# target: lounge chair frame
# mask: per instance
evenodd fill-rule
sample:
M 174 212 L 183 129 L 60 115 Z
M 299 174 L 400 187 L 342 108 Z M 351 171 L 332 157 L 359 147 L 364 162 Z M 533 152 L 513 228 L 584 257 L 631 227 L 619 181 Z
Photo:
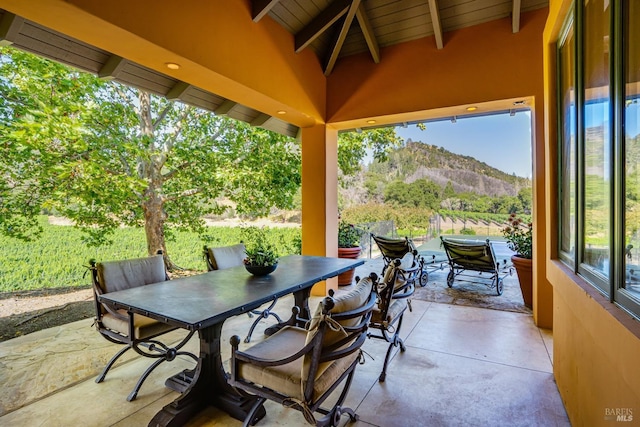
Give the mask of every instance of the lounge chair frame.
M 442 261 L 436 260 L 435 256 L 425 258 L 419 254 L 415 245 L 411 239 L 407 237 L 401 238 L 393 238 L 376 235 L 372 233 L 371 236 L 376 243 L 383 258 L 384 266 L 380 276 L 384 277 L 385 272 L 390 263 L 397 259 L 402 259 L 408 253 L 412 253 L 414 257 L 414 264 L 419 264 L 419 271 L 418 282 L 423 288 L 429 282 L 429 270 L 443 269 Z
M 502 264 L 496 259 L 494 250 L 489 239 L 484 242 L 474 242 L 465 240 L 449 239 L 441 236 L 442 244 L 448 259 L 450 270 L 447 277 L 447 285 L 451 288 L 455 280 L 470 283 L 482 283 L 490 289 L 495 289 L 498 296 L 502 295 L 504 287 L 503 279 L 508 275 L 513 275 L 513 267 L 505 259 Z M 469 273 L 474 271 L 476 274 Z

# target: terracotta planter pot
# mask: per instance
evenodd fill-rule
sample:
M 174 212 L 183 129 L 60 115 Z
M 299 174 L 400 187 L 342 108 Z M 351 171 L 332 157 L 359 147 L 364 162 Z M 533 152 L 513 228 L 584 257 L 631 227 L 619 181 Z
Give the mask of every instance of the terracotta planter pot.
M 532 296 L 532 260 L 514 255 L 512 255 L 511 260 L 516 270 L 525 306 L 532 309 L 533 294 Z
M 357 259 L 361 252 L 361 247 L 356 247 L 354 248 L 338 248 L 338 257 L 340 258 Z M 353 269 L 338 275 L 338 286 L 344 286 L 351 285 L 354 277 L 355 269 Z

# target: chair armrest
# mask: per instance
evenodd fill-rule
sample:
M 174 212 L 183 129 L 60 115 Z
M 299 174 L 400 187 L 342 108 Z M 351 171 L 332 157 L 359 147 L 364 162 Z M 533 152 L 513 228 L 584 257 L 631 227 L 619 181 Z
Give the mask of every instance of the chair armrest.
M 240 336 L 235 335 L 230 338 L 230 343 L 232 347 L 232 365 L 237 360 L 252 364 L 258 366 L 277 366 L 289 363 L 307 354 L 317 345 L 319 340 L 317 336 L 298 351 L 296 353 L 288 355 L 278 359 L 267 359 L 253 356 L 239 350 Z

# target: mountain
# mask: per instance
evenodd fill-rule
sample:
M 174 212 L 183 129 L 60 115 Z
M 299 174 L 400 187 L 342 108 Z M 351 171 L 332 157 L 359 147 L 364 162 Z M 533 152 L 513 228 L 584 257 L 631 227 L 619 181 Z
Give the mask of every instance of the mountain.
M 357 176 L 352 178 L 342 195 L 352 201 L 367 202 L 372 194 L 382 194 L 386 185 L 395 180 L 400 180 L 406 183 L 411 183 L 419 179 L 425 178 L 434 182 L 443 188 L 450 181 L 456 193 L 469 192 L 493 197 L 500 196 L 516 196 L 521 188 L 531 187 L 531 180 L 503 172 L 471 157 L 455 154 L 441 147 L 413 141 L 409 138 L 403 146 L 392 151 L 388 157 L 388 161 L 382 163 L 374 162 L 369 165 Z M 365 189 L 358 191 L 353 188 L 358 184 L 362 184 Z

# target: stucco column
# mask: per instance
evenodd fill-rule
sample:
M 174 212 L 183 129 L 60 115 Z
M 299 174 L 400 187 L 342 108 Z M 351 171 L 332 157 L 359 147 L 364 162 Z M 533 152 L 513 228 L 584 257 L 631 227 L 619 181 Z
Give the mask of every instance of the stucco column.
M 337 196 L 337 131 L 324 125 L 318 125 L 302 129 L 302 253 L 306 255 L 337 256 L 337 233 L 338 219 Z M 312 295 L 326 295 L 329 289 L 337 289 L 337 279 L 333 278 L 313 286 Z
M 532 219 L 534 224 L 533 245 L 533 311 L 534 323 L 539 327 L 553 329 L 553 288 L 547 277 L 547 266 L 546 261 L 549 257 L 548 248 L 546 242 L 549 210 L 545 202 L 545 194 L 547 174 L 545 160 L 544 118 L 543 103 L 541 99 L 536 98 L 535 102 L 532 107 L 533 181 L 533 214 Z

